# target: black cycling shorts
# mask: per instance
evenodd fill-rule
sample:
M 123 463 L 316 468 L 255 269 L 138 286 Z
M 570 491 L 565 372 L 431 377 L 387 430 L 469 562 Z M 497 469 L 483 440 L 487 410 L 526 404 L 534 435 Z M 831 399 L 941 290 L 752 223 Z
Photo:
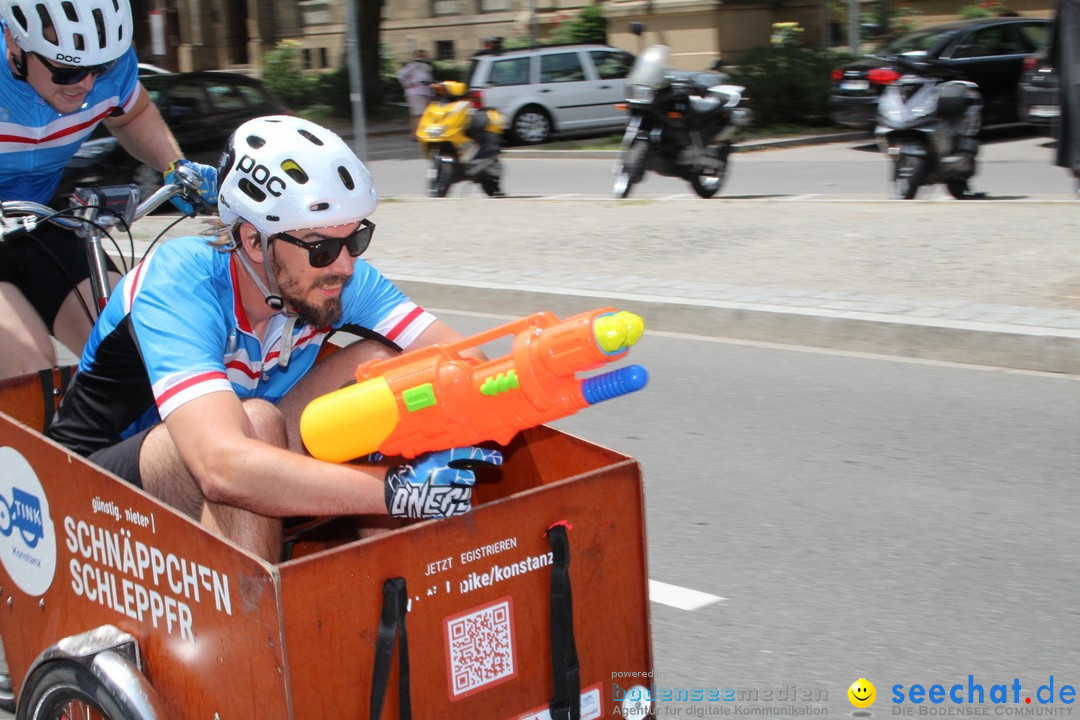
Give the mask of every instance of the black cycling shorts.
M 143 488 L 139 466 L 139 460 L 141 449 L 147 435 L 154 428 L 152 427 L 139 432 L 132 436 L 113 445 L 91 453 L 87 458 L 90 461 L 139 488 Z
M 31 234 L 0 244 L 0 282 L 7 282 L 16 286 L 36 310 L 51 333 L 60 307 L 73 288 L 91 275 L 84 244 L 73 232 L 44 223 Z M 117 271 L 112 261 L 108 260 L 109 271 Z M 96 309 L 90 307 L 91 317 L 96 317 Z

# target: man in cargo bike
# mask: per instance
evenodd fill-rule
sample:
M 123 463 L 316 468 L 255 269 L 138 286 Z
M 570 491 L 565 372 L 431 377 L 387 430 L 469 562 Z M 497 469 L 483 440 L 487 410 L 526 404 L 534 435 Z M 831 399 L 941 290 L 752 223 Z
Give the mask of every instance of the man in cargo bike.
M 333 330 L 354 327 L 408 350 L 462 339 L 459 334 L 414 303 L 360 256 L 368 246 L 376 226 L 366 218 L 376 209 L 377 197 L 369 172 L 342 139 L 319 125 L 294 117 L 274 116 L 249 121 L 237 129 L 220 161 L 218 206 L 223 226 L 215 237 L 185 237 L 157 246 L 140 265 L 123 278 L 90 336 L 79 367 L 47 435 L 271 562 L 281 559 L 282 517 L 386 513 L 416 517 L 445 517 L 469 511 L 475 464 L 501 464 L 499 452 L 467 446 L 425 454 L 399 466 L 379 463 L 350 466 L 319 461 L 306 454 L 298 430 L 299 415 L 310 400 L 340 387 L 361 361 L 388 354 L 385 343 L 359 341 L 316 363 L 321 346 Z

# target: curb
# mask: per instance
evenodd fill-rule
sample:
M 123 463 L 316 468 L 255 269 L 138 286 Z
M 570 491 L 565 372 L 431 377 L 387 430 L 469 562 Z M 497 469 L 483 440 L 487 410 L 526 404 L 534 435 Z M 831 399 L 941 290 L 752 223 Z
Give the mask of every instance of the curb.
M 386 275 L 420 306 L 449 311 L 478 312 L 523 316 L 542 308 L 564 317 L 590 308 L 614 305 L 642 316 L 650 330 L 769 343 L 1036 371 L 1080 375 L 1080 331 L 984 322 L 913 318 L 893 315 L 729 302 L 683 300 L 666 297 L 613 292 L 593 292 L 533 286 L 519 286 L 463 281 L 445 281 L 390 274 Z

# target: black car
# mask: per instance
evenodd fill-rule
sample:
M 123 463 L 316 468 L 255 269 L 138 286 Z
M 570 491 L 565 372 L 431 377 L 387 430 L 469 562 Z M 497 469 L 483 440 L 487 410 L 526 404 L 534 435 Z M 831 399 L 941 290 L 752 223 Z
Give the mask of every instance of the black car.
M 208 71 L 204 72 L 141 75 L 140 80 L 176 138 L 186 157 L 193 161 L 216 166 L 229 136 L 237 126 L 252 118 L 289 112 L 285 106 L 275 99 L 260 81 L 235 73 Z M 145 198 L 163 184 L 162 175 L 159 171 L 132 158 L 102 124 L 69 161 L 57 193 L 62 197 L 70 193 L 75 187 L 134 183 L 139 186 L 141 196 Z
M 987 125 L 1017 122 L 1017 85 L 1025 59 L 1047 42 L 1051 20 L 1023 17 L 995 17 L 940 25 L 913 32 L 886 45 L 875 54 L 832 70 L 833 91 L 830 97 L 830 112 L 833 122 L 839 125 L 862 129 L 874 128 L 878 99 L 883 89 L 901 76 L 902 72 L 889 58 L 902 55 L 933 62 L 950 75 L 977 83 L 984 98 L 983 124 Z
M 1024 62 L 1017 93 L 1018 113 L 1022 121 L 1036 125 L 1048 131 L 1060 115 L 1059 80 L 1054 68 L 1048 58 L 1047 48 L 1043 47 L 1039 52 L 1027 57 Z

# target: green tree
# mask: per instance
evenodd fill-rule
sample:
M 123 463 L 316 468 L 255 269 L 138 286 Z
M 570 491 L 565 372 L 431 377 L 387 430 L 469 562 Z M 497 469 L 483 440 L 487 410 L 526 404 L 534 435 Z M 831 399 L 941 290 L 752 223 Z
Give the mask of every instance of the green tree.
M 265 81 L 270 90 L 288 105 L 294 108 L 301 108 L 309 105 L 315 86 L 315 79 L 304 72 L 300 59 L 301 45 L 294 40 L 286 40 L 281 42 L 264 56 L 263 63 Z
M 548 39 L 553 43 L 594 43 L 607 44 L 607 20 L 604 16 L 601 5 L 597 3 L 583 8 L 578 14 L 557 26 Z

